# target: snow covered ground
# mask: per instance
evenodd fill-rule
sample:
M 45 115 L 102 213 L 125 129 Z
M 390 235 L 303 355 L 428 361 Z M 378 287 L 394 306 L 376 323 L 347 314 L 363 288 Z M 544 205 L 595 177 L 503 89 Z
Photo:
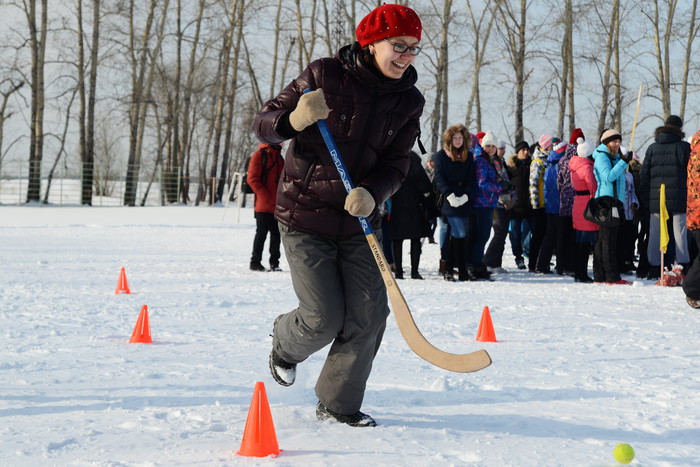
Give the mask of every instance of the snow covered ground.
M 363 408 L 381 424 L 370 430 L 316 421 L 313 387 L 325 353 L 320 352 L 299 366 L 298 382 L 288 389 L 276 385 L 266 370 L 272 321 L 279 313 L 296 307 L 285 258 L 282 273 L 252 273 L 247 269 L 255 226 L 251 209 L 242 209 L 239 223 L 235 207 L 58 208 L 31 206 L 0 209 L 0 466 L 227 466 L 231 465 L 336 466 L 615 466 L 611 450 L 619 442 L 631 443 L 637 454 L 632 466 L 700 466 L 700 314 L 686 305 L 681 289 L 656 287 L 646 280 L 630 286 L 585 285 L 557 276 L 538 276 L 515 270 L 512 256 L 507 252 L 504 265 L 512 271 L 493 282 L 447 283 L 437 275 L 437 246 L 425 244 L 422 265 L 426 281 L 398 281 L 422 331 L 438 348 L 458 353 L 487 348 L 495 363 L 474 374 L 452 374 L 429 365 L 411 353 L 391 319 L 371 377 Z M 282 454 L 276 458 L 237 457 L 255 381 L 264 381 Z M 127 343 L 143 304 L 148 305 L 154 344 Z M 483 307 L 489 305 L 498 343 L 476 343 L 475 338 Z M 132 295 L 114 295 L 121 266 L 125 268 Z

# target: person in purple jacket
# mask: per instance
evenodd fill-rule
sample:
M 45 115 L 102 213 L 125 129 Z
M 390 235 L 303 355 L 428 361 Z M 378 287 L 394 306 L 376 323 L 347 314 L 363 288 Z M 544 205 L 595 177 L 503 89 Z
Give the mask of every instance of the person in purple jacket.
M 475 151 L 474 163 L 475 167 L 475 177 L 476 181 L 473 199 L 473 208 L 475 223 L 471 260 L 471 275 L 477 279 L 488 279 L 490 275 L 483 261 L 485 247 L 490 235 L 493 219 L 493 215 L 503 188 L 501 182 L 498 171 L 494 165 L 494 161 L 497 157 L 497 149 L 498 141 L 491 131 L 487 131 L 482 139 L 483 151 Z

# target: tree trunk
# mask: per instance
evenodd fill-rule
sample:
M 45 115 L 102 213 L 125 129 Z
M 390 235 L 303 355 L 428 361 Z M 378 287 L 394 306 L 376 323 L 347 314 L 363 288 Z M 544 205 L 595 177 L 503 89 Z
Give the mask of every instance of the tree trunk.
M 510 62 L 513 68 L 515 79 L 515 107 L 514 111 L 515 121 L 515 141 L 524 141 L 524 96 L 525 86 L 530 74 L 525 72 L 525 68 L 527 49 L 526 35 L 527 29 L 527 0 L 520 0 L 520 7 L 519 12 L 514 11 L 507 0 L 498 0 L 497 7 L 501 27 L 499 31 L 505 43 Z
M 195 33 L 192 40 L 187 76 L 187 80 L 183 90 L 182 127 L 180 134 L 181 141 L 174 148 L 172 160 L 169 160 L 165 171 L 168 178 L 169 184 L 177 185 L 177 180 L 180 180 L 179 189 L 182 203 L 186 205 L 189 201 L 189 167 L 190 135 L 194 128 L 190 127 L 190 117 L 192 109 L 192 98 L 194 90 L 194 83 L 196 78 L 197 60 L 197 53 L 200 41 L 201 27 L 205 10 L 206 0 L 199 0 L 199 8 L 195 24 Z M 174 199 L 170 194 L 168 200 Z M 173 191 L 169 189 L 169 194 Z
M 611 65 L 614 49 L 618 45 L 614 42 L 616 35 L 616 29 L 618 28 L 619 8 L 619 0 L 614 0 L 611 15 L 611 20 L 605 24 L 609 25 L 607 32 L 607 43 L 605 53 L 604 69 L 602 75 L 602 92 L 596 138 L 603 132 L 606 127 L 606 123 L 610 104 L 609 100 L 609 96 L 611 77 Z
M 29 0 L 26 11 L 29 29 L 29 40 L 31 51 L 31 130 L 27 198 L 27 202 L 40 201 L 41 179 L 41 166 L 43 158 L 43 150 L 44 132 L 43 127 L 45 102 L 44 77 L 45 55 L 47 35 L 48 0 Z M 41 15 L 37 24 L 37 2 L 40 2 Z
M 465 124 L 467 128 L 472 128 L 472 111 L 476 108 L 475 126 L 477 130 L 482 126 L 482 117 L 480 83 L 481 70 L 484 63 L 484 51 L 487 47 L 492 29 L 493 23 L 496 17 L 491 8 L 491 1 L 488 0 L 482 11 L 481 17 L 477 20 L 470 1 L 467 1 L 467 8 L 474 37 L 472 47 L 474 66 L 471 86 L 471 90 L 467 105 L 467 112 L 465 118 Z M 485 30 L 483 30 L 483 21 L 488 14 L 489 20 Z
M 130 122 L 131 126 L 129 156 L 125 185 L 124 205 L 129 206 L 135 206 L 141 163 L 141 159 L 146 118 L 148 105 L 154 103 L 151 91 L 154 80 L 156 67 L 154 63 L 148 64 L 147 59 L 149 55 L 154 59 L 159 56 L 164 36 L 164 29 L 167 19 L 169 0 L 163 0 L 160 12 L 160 21 L 156 34 L 156 44 L 153 51 L 149 54 L 150 33 L 155 17 L 155 9 L 158 4 L 158 0 L 151 0 L 146 27 L 141 41 L 142 49 L 140 53 L 137 71 L 138 77 L 138 82 L 132 85 L 132 91 L 133 101 L 131 107 Z M 132 25 L 133 23 L 133 0 L 132 1 Z
M 212 158 L 210 163 L 209 178 L 206 182 L 207 184 L 216 183 L 217 177 L 217 169 L 219 162 L 219 158 L 221 147 L 225 113 L 229 88 L 228 72 L 231 65 L 231 57 L 234 35 L 237 29 L 237 22 L 238 4 L 243 0 L 234 0 L 231 4 L 231 9 L 229 15 L 229 28 L 226 32 L 222 49 L 222 72 L 219 77 L 218 89 L 217 93 L 214 120 L 213 146 L 211 154 Z M 210 205 L 216 202 L 215 193 L 211 190 L 207 190 Z M 237 69 L 237 64 L 232 65 Z M 231 82 L 232 88 L 235 82 Z
M 231 149 L 231 144 L 233 131 L 234 119 L 236 108 L 237 86 L 239 70 L 239 60 L 241 52 L 241 44 L 243 41 L 246 51 L 246 56 L 249 67 L 252 69 L 249 58 L 247 54 L 247 45 L 245 45 L 243 36 L 245 19 L 245 7 L 244 2 L 240 2 L 236 18 L 237 30 L 236 43 L 233 49 L 234 56 L 232 61 L 231 80 L 231 84 L 227 100 L 228 107 L 223 156 L 220 166 L 220 175 L 217 186 L 216 195 L 216 201 L 223 201 L 224 189 L 228 179 L 228 172 Z M 254 74 L 250 74 L 257 91 L 257 81 Z M 258 93 L 259 104 L 258 108 L 262 106 L 261 98 Z
M 434 107 L 430 117 L 431 125 L 431 152 L 436 152 L 438 148 L 439 136 L 446 126 L 447 110 L 448 66 L 448 34 L 451 18 L 452 0 L 444 0 L 441 21 L 441 38 L 437 61 Z
M 573 23 L 572 0 L 565 0 L 564 5 L 564 34 L 561 47 L 562 71 L 560 84 L 559 107 L 557 134 L 563 136 L 567 110 L 567 105 L 570 101 L 569 96 L 570 82 L 574 77 L 570 74 L 571 66 L 571 62 L 573 62 Z M 573 112 L 569 109 L 570 114 Z
M 689 22 L 684 61 L 684 66 L 680 99 L 680 106 L 679 115 L 683 120 L 685 116 L 686 102 L 688 90 L 688 82 L 691 63 L 692 50 L 692 46 L 698 33 L 698 29 L 696 24 L 697 0 L 693 0 L 691 11 L 689 17 Z
M 131 0 L 129 9 L 130 31 L 130 48 L 129 52 L 132 58 L 132 82 L 131 99 L 129 115 L 129 124 L 130 128 L 128 161 L 125 179 L 124 206 L 135 206 L 136 200 L 136 193 L 140 168 L 140 161 L 138 152 L 139 134 L 145 107 L 144 82 L 146 73 L 149 41 L 154 20 L 157 0 L 150 0 L 146 23 L 141 40 L 140 49 L 136 51 L 136 32 L 134 22 L 134 16 L 135 0 Z M 135 58 L 138 52 L 138 60 Z

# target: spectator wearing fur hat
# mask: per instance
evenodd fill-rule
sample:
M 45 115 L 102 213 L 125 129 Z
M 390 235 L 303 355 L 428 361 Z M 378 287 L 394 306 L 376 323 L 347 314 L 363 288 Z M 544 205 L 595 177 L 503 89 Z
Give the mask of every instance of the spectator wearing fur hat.
M 528 268 L 530 272 L 536 272 L 537 264 L 540 248 L 546 232 L 547 226 L 547 219 L 545 209 L 545 174 L 549 152 L 552 147 L 553 138 L 547 134 L 543 134 L 539 139 L 532 157 L 532 162 L 530 166 L 529 185 L 529 198 L 532 209 L 531 222 L 530 220 L 531 235 L 528 262 Z M 545 273 L 549 271 L 543 270 L 539 272 Z
M 265 103 L 255 117 L 253 129 L 259 139 L 271 145 L 291 139 L 277 193 L 275 215 L 280 224 L 282 239 L 298 304 L 297 308 L 275 318 L 269 366 L 274 380 L 285 387 L 295 383 L 296 365 L 328 345 L 330 349 L 315 386 L 317 417 L 359 427 L 376 426 L 374 418 L 360 411 L 373 361 L 381 342 L 389 313 L 386 288 L 357 217 L 368 218 L 381 241 L 379 206 L 399 189 L 409 170 L 409 154 L 420 132 L 420 120 L 425 100 L 416 86 L 417 72 L 412 64 L 420 52 L 421 22 L 416 12 L 405 6 L 388 4 L 377 7 L 361 20 L 355 31 L 357 41 L 340 49 L 334 57 L 315 60 L 274 98 Z M 325 119 L 356 187 L 346 194 L 343 183 L 315 122 Z M 366 144 L 357 144 L 364 136 Z
M 528 253 L 525 246 L 527 236 L 530 231 L 530 223 L 532 215 L 532 207 L 529 200 L 529 186 L 530 166 L 532 161 L 529 143 L 522 141 L 516 144 L 515 149 L 515 155 L 506 161 L 508 173 L 516 195 L 516 201 L 512 209 L 512 216 L 510 224 L 510 241 L 513 255 L 518 269 L 527 269 L 523 257 Z
M 443 277 L 446 281 L 454 282 L 454 267 L 457 267 L 459 281 L 471 280 L 467 267 L 467 239 L 469 232 L 469 219 L 472 209 L 471 197 L 475 186 L 474 156 L 468 145 L 469 133 L 464 125 L 458 124 L 448 128 L 443 135 L 443 147 L 435 156 L 436 169 L 435 174 L 435 185 L 444 198 L 441 208 L 441 219 L 446 219 L 442 231 L 449 232 L 449 237 L 445 240 L 442 258 L 444 260 Z
M 624 204 L 626 197 L 626 181 L 625 174 L 631 154 L 622 156 L 620 152 L 621 140 L 621 135 L 619 131 L 614 129 L 606 129 L 600 137 L 601 144 L 593 152 L 594 166 L 594 173 L 598 186 L 595 197 L 610 196 L 616 198 Z M 632 283 L 621 278 L 617 257 L 617 251 L 619 227 L 600 226 L 597 239 L 594 248 L 594 282 L 604 282 L 611 284 L 628 285 Z
M 666 208 L 672 225 L 675 245 L 676 262 L 687 268 L 690 259 L 688 249 L 686 224 L 687 182 L 687 170 L 690 153 L 690 144 L 684 140 L 685 135 L 682 129 L 683 123 L 680 117 L 671 114 L 666 120 L 663 126 L 657 128 L 655 132 L 655 140 L 647 149 L 641 168 L 640 179 L 641 204 L 649 213 L 649 242 L 647 252 L 649 263 L 648 279 L 655 280 L 659 278 L 661 269 L 660 241 L 660 186 L 665 185 Z

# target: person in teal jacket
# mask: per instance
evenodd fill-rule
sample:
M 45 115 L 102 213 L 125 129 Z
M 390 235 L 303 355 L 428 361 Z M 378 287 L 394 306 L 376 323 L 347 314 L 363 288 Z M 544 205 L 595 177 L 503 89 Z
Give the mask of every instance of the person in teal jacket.
M 623 159 L 620 154 L 621 136 L 618 130 L 608 129 L 603 132 L 600 139 L 602 143 L 593 151 L 594 167 L 594 175 L 598 184 L 595 197 L 609 196 L 614 197 L 625 203 L 626 187 L 625 173 L 628 166 L 629 158 Z M 617 240 L 619 227 L 610 227 L 600 226 L 599 232 L 594 248 L 593 268 L 594 272 L 594 282 L 605 282 L 612 284 L 628 285 L 632 283 L 621 278 L 617 261 Z

